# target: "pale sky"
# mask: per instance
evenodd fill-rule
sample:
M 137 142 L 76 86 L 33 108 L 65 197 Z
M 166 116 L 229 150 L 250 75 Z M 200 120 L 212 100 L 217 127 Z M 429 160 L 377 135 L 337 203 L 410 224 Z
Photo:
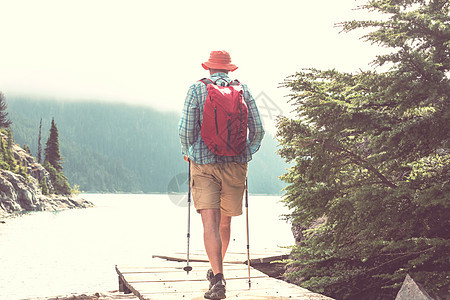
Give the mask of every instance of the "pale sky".
M 368 63 L 373 60 L 379 49 L 360 40 L 361 32 L 339 34 L 339 29 L 333 26 L 337 22 L 362 18 L 364 12 L 351 10 L 366 2 L 362 0 L 349 0 L 207 1 L 191 1 L 79 0 L 75 1 L 53 0 L 0 0 L 0 90 L 7 96 L 21 94 L 55 98 L 112 101 L 151 106 L 160 110 L 180 111 L 189 85 L 208 74 L 201 66 L 212 50 L 226 50 L 231 53 L 232 61 L 240 68 L 230 75 L 248 84 L 255 98 L 262 93 L 279 107 L 281 111 L 290 110 L 286 103 L 288 91 L 278 87 L 285 77 L 305 67 L 315 67 L 324 69 L 335 68 L 342 71 L 352 72 L 368 68 Z

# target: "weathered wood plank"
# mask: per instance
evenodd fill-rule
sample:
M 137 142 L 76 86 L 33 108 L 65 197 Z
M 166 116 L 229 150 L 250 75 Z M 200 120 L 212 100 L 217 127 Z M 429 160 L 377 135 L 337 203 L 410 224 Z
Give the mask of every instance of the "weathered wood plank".
M 146 300 L 140 293 L 139 291 L 134 288 L 131 284 L 129 284 L 127 280 L 124 276 L 120 271 L 116 264 L 115 268 L 118 275 L 119 285 L 119 291 L 121 291 L 125 293 L 125 294 L 129 294 L 132 293 L 140 299 L 142 300 Z

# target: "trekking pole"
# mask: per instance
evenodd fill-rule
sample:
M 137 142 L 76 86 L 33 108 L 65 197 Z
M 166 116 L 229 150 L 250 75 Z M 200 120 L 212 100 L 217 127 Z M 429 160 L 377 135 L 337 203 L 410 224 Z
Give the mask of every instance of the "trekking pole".
M 189 260 L 190 240 L 190 216 L 191 196 L 191 172 L 190 167 L 191 163 L 189 159 L 188 181 L 188 208 L 187 235 L 187 265 L 182 269 L 187 272 L 187 276 L 192 269 L 191 265 L 190 267 L 189 265 Z
M 247 260 L 248 274 L 248 278 L 249 290 L 251 287 L 250 266 L 250 254 L 249 235 L 249 223 L 248 204 L 248 179 L 246 178 L 245 194 L 246 200 L 245 199 L 246 215 L 246 220 L 247 240 Z

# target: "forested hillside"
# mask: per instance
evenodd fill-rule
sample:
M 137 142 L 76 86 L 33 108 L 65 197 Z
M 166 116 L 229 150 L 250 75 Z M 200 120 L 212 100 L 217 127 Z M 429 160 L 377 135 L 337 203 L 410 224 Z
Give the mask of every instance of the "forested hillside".
M 47 140 L 51 120 L 54 116 L 59 131 L 61 152 L 64 159 L 64 171 L 71 185 L 80 184 L 80 190 L 98 192 L 167 192 L 168 183 L 176 174 L 187 172 L 187 165 L 183 160 L 180 153 L 180 146 L 177 132 L 179 115 L 175 113 L 159 112 L 150 108 L 98 102 L 73 102 L 8 96 L 7 100 L 15 141 L 21 145 L 27 144 L 36 158 L 38 149 L 39 122 L 42 117 L 42 141 Z M 275 154 L 277 142 L 270 135 L 266 135 L 261 148 L 249 166 L 249 185 L 251 193 L 279 193 L 284 185 L 278 178 L 284 171 L 287 165 Z

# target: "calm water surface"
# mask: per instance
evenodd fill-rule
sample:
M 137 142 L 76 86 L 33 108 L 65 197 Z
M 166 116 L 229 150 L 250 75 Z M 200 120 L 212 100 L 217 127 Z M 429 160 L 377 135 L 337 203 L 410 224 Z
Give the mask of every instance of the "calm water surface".
M 168 195 L 91 194 L 83 194 L 84 198 L 93 202 L 96 208 L 69 210 L 58 212 L 37 212 L 6 220 L 6 224 L 0 224 L 0 299 L 4 300 L 63 295 L 74 293 L 89 293 L 118 290 L 117 278 L 114 268 L 115 264 L 134 266 L 164 264 L 161 260 L 151 258 L 153 254 L 167 254 L 186 251 L 187 207 L 176 205 Z M 251 196 L 249 200 L 250 240 L 251 250 L 255 252 L 280 246 L 288 246 L 294 243 L 289 224 L 279 218 L 288 211 L 276 196 Z M 245 211 L 244 215 L 233 218 L 231 239 L 229 251 L 246 253 Z M 201 221 L 195 210 L 191 208 L 191 251 L 201 250 L 203 246 Z

